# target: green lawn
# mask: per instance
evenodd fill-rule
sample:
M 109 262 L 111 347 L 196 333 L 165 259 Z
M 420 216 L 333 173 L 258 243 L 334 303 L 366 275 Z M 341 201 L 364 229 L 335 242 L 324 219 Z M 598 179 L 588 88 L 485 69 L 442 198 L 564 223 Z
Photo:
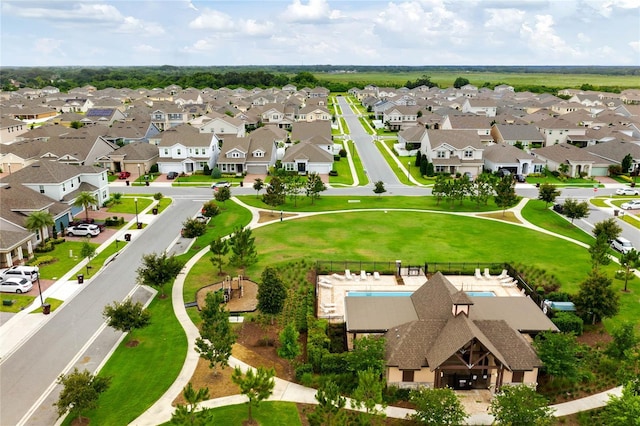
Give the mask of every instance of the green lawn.
M 262 426 L 296 426 L 302 424 L 300 420 L 296 404 L 291 402 L 270 401 L 266 401 L 261 403 L 256 407 L 252 407 L 252 417 Z M 224 406 L 213 409 L 214 418 L 212 424 L 219 426 L 233 426 L 242 425 L 248 417 L 248 408 L 246 404 L 238 404 L 236 405 Z M 168 422 L 163 425 L 168 426 L 173 423 Z
M 586 178 L 585 179 L 579 178 L 571 178 L 561 179 L 557 178 L 552 175 L 541 177 L 534 177 L 528 176 L 525 181 L 530 184 L 547 183 L 555 185 L 559 187 L 567 186 L 576 187 L 576 186 L 583 187 L 604 187 L 598 180 Z
M 343 117 L 341 117 L 339 118 L 342 128 L 342 133 L 345 134 L 349 134 L 349 128 L 346 122 Z
M 333 169 L 338 172 L 338 176 L 329 176 L 329 184 L 334 185 L 348 186 L 353 184 L 353 177 L 351 173 L 351 169 L 347 158 L 341 158 L 341 161 L 333 161 Z
M 130 195 L 124 196 L 120 199 L 120 203 L 114 204 L 106 210 L 110 213 L 122 213 L 135 214 L 136 210 L 136 198 L 137 200 L 137 210 L 139 214 L 146 208 L 151 205 L 153 201 L 152 197 L 147 194 L 143 195 Z
M 369 182 L 368 176 L 365 172 L 365 170 L 362 164 L 356 147 L 353 141 L 349 140 L 346 142 L 349 146 L 349 150 L 351 154 L 354 165 L 358 178 L 360 187 L 361 186 L 367 185 Z
M 551 203 L 547 208 L 543 201 L 539 200 L 530 200 L 526 205 L 522 211 L 523 217 L 528 221 L 547 230 L 563 235 L 588 244 L 593 242 L 592 234 L 588 234 L 581 229 L 571 224 L 570 220 L 565 217 L 558 214 L 551 210 Z
M 125 425 L 132 421 L 152 405 L 169 387 L 176 379 L 181 369 L 188 349 L 186 336 L 174 314 L 171 298 L 155 299 L 148 308 L 151 313 L 151 324 L 146 328 L 132 332 L 112 355 L 99 374 L 112 377 L 111 386 L 100 398 L 98 409 L 85 413 L 91 420 L 91 424 L 100 425 Z M 136 340 L 140 342 L 136 347 L 127 347 L 126 342 Z M 68 416 L 62 424 L 70 425 L 72 420 Z
M 368 134 L 373 135 L 375 134 L 375 130 L 373 130 L 367 119 L 364 117 L 360 117 L 358 118 L 361 124 Z
M 81 248 L 84 243 L 80 241 L 66 241 L 63 243 L 55 245 L 55 249 L 51 252 L 40 254 L 43 255 L 50 255 L 57 259 L 57 261 L 52 263 L 40 266 L 40 276 L 44 279 L 58 279 L 62 277 L 80 262 L 83 260 L 80 256 Z M 98 244 L 90 243 L 93 247 L 97 248 Z

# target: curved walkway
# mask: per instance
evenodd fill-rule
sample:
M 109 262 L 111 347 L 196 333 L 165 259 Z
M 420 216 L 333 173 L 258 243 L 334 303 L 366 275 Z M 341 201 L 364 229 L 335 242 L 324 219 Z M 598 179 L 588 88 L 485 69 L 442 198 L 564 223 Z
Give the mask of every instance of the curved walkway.
M 172 289 L 172 299 L 175 315 L 185 331 L 189 344 L 183 367 L 175 381 L 160 399 L 144 413 L 130 424 L 138 426 L 155 426 L 169 421 L 175 409 L 171 404 L 179 396 L 195 372 L 199 357 L 195 349 L 195 340 L 199 335 L 199 331 L 190 319 L 185 308 L 183 293 L 184 282 L 189 271 L 210 250 L 207 246 L 188 261 L 176 280 Z M 272 395 L 268 400 L 312 404 L 318 403 L 315 399 L 316 389 L 306 387 L 275 377 L 276 384 Z M 610 395 L 621 395 L 621 386 L 601 393 L 580 399 L 550 406 L 556 417 L 564 416 L 604 406 Z M 272 221 L 260 223 L 260 212 L 265 210 L 250 206 L 232 196 L 233 201 L 252 211 L 252 219 L 247 226 L 254 229 L 282 220 L 289 220 L 321 214 L 330 214 L 350 211 L 354 210 L 343 211 L 288 213 L 296 215 L 280 219 L 276 218 Z M 522 226 L 587 247 L 584 243 L 539 227 L 525 220 L 520 212 L 529 200 L 524 197 L 519 204 L 509 210 L 523 223 L 508 222 L 518 226 Z M 244 403 L 248 401 L 244 395 L 239 394 L 213 399 L 200 403 L 199 406 L 211 408 Z M 494 419 L 488 412 L 470 415 L 465 424 L 472 425 L 488 425 L 493 423 Z M 387 417 L 404 419 L 415 410 L 390 406 L 385 409 Z M 231 356 L 228 364 L 233 368 L 237 366 L 244 370 L 253 367 Z M 436 212 L 446 214 L 456 214 L 500 221 L 501 220 L 479 216 L 478 213 L 464 213 Z

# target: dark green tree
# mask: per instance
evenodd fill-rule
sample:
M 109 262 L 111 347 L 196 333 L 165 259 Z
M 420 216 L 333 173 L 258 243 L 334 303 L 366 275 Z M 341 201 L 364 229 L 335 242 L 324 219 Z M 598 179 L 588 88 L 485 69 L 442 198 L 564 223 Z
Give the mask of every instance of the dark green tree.
M 513 178 L 509 175 L 500 179 L 496 184 L 494 190 L 495 192 L 494 199 L 497 206 L 503 209 L 503 216 L 504 216 L 506 209 L 515 205 L 518 201 L 518 197 L 515 191 L 515 182 Z
M 209 390 L 205 387 L 196 391 L 193 387 L 190 381 L 187 386 L 183 389 L 183 398 L 187 404 L 178 404 L 172 416 L 171 424 L 186 426 L 205 426 L 213 424 L 213 414 L 211 409 L 207 408 L 198 411 L 198 404 L 209 399 Z
M 611 259 L 608 253 L 609 251 L 609 244 L 605 234 L 600 234 L 596 239 L 592 241 L 588 250 L 591 258 L 592 268 L 596 271 L 598 271 L 600 265 L 607 265 L 611 263 Z
M 166 297 L 164 291 L 164 285 L 174 280 L 183 268 L 184 262 L 173 255 L 169 256 L 164 252 L 161 254 L 152 253 L 143 255 L 142 260 L 142 264 L 137 270 L 137 280 L 139 284 L 159 288 L 161 292 L 161 298 Z
M 82 412 L 96 408 L 100 394 L 107 390 L 111 381 L 111 377 L 94 376 L 89 371 L 85 370 L 81 372 L 76 368 L 72 372 L 58 377 L 57 384 L 64 386 L 55 405 L 59 418 L 69 412 L 73 419 L 77 417 L 83 424 Z
M 557 189 L 556 185 L 548 183 L 542 183 L 539 188 L 538 199 L 545 202 L 545 207 L 548 207 L 549 204 L 554 202 L 557 197 L 561 195 L 561 191 Z
M 287 291 L 284 283 L 275 268 L 267 266 L 262 273 L 261 278 L 261 282 L 258 288 L 257 298 L 258 302 L 257 308 L 263 313 L 272 317 L 279 314 L 282 310 L 287 296 Z
M 565 215 L 571 219 L 571 223 L 573 223 L 575 219 L 581 219 L 589 216 L 589 207 L 587 202 L 578 202 L 577 200 L 570 198 L 565 200 L 563 207 L 563 211 Z
M 280 357 L 285 359 L 292 360 L 301 354 L 301 347 L 298 340 L 300 334 L 297 330 L 294 322 L 289 322 L 279 335 L 280 345 L 277 352 Z
M 437 176 L 432 189 L 432 195 L 436 198 L 437 204 L 438 206 L 440 202 L 445 195 L 448 190 L 448 179 L 443 175 L 441 174 Z
M 225 186 L 217 188 L 214 192 L 214 197 L 216 201 L 224 203 L 231 198 L 231 189 L 228 187 Z
M 381 194 L 382 194 L 386 192 L 385 186 L 383 181 L 378 181 L 374 183 L 374 187 L 373 192 L 379 196 L 380 198 Z
M 253 423 L 252 410 L 252 406 L 258 406 L 261 401 L 268 398 L 272 394 L 275 384 L 274 376 L 276 372 L 272 369 L 267 369 L 263 367 L 258 367 L 255 371 L 249 368 L 244 375 L 240 368 L 236 367 L 232 375 L 232 381 L 238 385 L 242 394 L 248 397 L 248 420 L 251 425 Z
M 285 191 L 284 186 L 281 179 L 277 176 L 273 176 L 262 197 L 263 202 L 273 208 L 283 204 L 285 200 Z
M 182 224 L 182 236 L 185 238 L 195 238 L 205 234 L 207 229 L 206 223 L 204 223 L 194 218 L 187 218 Z
M 383 402 L 382 392 L 385 386 L 383 381 L 379 375 L 372 369 L 357 371 L 358 384 L 351 397 L 351 407 L 359 410 L 364 409 L 367 415 L 365 420 L 366 424 L 374 424 L 374 416 L 381 418 L 385 416 L 384 411 L 385 406 Z
M 610 425 L 622 425 L 637 426 L 640 418 L 640 379 L 636 378 L 624 384 L 621 396 L 614 395 L 610 395 L 607 404 L 604 408 L 599 418 L 603 424 Z
M 264 181 L 260 178 L 256 178 L 253 185 L 253 189 L 256 190 L 256 198 L 258 198 L 259 192 L 263 189 L 265 185 Z
M 366 336 L 355 339 L 353 343 L 354 347 L 352 351 L 347 354 L 348 370 L 355 374 L 359 371 L 363 371 L 369 368 L 373 370 L 378 376 L 383 376 L 385 369 L 385 364 L 384 360 L 385 350 L 385 339 L 381 337 Z
M 544 332 L 537 335 L 534 342 L 534 346 L 538 355 L 543 363 L 545 371 L 553 378 L 565 378 L 572 382 L 576 382 L 578 375 L 579 367 L 577 359 L 579 348 L 575 335 L 566 333 L 560 333 Z
M 111 305 L 106 305 L 103 311 L 103 317 L 107 320 L 107 325 L 119 331 L 127 333 L 133 330 L 143 328 L 150 324 L 151 316 L 149 311 L 144 309 L 142 303 L 138 302 L 134 303 L 131 299 L 126 299 L 123 303 L 115 302 Z
M 454 82 L 454 88 L 456 88 L 458 89 L 464 86 L 469 84 L 469 80 L 465 78 L 461 77 L 457 77 L 455 81 Z
M 206 294 L 205 305 L 200 314 L 202 321 L 200 328 L 200 335 L 195 342 L 195 350 L 199 353 L 201 358 L 209 361 L 209 368 L 213 370 L 218 366 L 223 368 L 228 365 L 228 360 L 231 355 L 232 347 L 235 342 L 237 337 L 231 329 L 229 321 L 229 314 L 223 303 L 223 295 L 219 292 L 210 292 Z
M 540 426 L 551 425 L 553 422 L 552 410 L 548 405 L 546 398 L 527 385 L 517 385 L 513 386 L 503 386 L 500 391 L 496 394 L 491 402 L 489 410 L 499 424 L 510 425 L 533 425 Z
M 229 239 L 229 243 L 231 247 L 231 251 L 230 264 L 243 268 L 257 262 L 257 253 L 255 245 L 255 237 L 252 236 L 252 230 L 249 228 L 243 228 L 239 225 Z
M 605 235 L 607 242 L 610 242 L 616 238 L 621 234 L 622 230 L 618 224 L 616 218 L 611 218 L 598 222 L 594 225 L 594 229 L 592 231 L 594 237 L 598 238 L 601 233 Z
M 305 187 L 305 183 L 298 174 L 292 175 L 286 177 L 284 186 L 285 188 L 285 193 L 289 198 L 290 200 L 294 202 L 294 207 L 297 207 L 297 199 L 299 198 Z
M 579 291 L 574 297 L 573 301 L 579 314 L 582 316 L 585 321 L 590 320 L 593 325 L 599 322 L 604 318 L 613 317 L 618 313 L 619 307 L 619 296 L 612 288 L 612 280 L 595 270 L 589 273 L 589 275 L 585 281 L 580 284 Z
M 624 287 L 623 291 L 628 293 L 628 281 L 632 273 L 632 269 L 637 269 L 640 265 L 640 253 L 634 249 L 626 253 L 622 253 L 620 257 L 620 263 L 624 268 Z
M 633 164 L 633 159 L 632 155 L 629 153 L 624 156 L 621 162 L 621 166 L 623 173 L 627 173 L 630 171 Z
M 210 259 L 213 265 L 218 267 L 219 271 L 218 274 L 223 275 L 222 266 L 224 263 L 224 257 L 228 254 L 229 250 L 229 246 L 226 239 L 218 238 L 211 242 L 210 246 L 210 250 L 213 255 Z
M 202 210 L 202 214 L 206 217 L 212 217 L 216 216 L 220 213 L 220 209 L 217 204 L 212 201 L 208 201 L 203 204 Z
M 463 424 L 468 415 L 465 411 L 463 406 L 455 392 L 449 388 L 438 388 L 434 389 L 426 388 L 421 388 L 410 392 L 410 399 L 415 405 L 415 414 L 411 415 L 410 418 L 420 424 L 433 426 L 446 425 L 459 425 Z
M 313 205 L 315 200 L 320 198 L 320 193 L 326 190 L 326 186 L 323 182 L 319 174 L 314 172 L 315 173 L 310 173 L 307 179 L 306 190 L 306 195 L 311 198 L 311 202 Z
M 308 416 L 308 420 L 311 426 L 346 426 L 347 422 L 347 417 L 344 409 L 346 405 L 346 398 L 340 394 L 340 388 L 332 380 L 327 380 L 319 387 L 315 396 L 318 403 L 313 411 Z
M 625 321 L 614 327 L 611 333 L 613 339 L 609 344 L 606 350 L 607 355 L 613 358 L 620 360 L 627 358 L 627 354 L 638 344 L 639 338 L 635 331 L 636 324 L 629 321 Z

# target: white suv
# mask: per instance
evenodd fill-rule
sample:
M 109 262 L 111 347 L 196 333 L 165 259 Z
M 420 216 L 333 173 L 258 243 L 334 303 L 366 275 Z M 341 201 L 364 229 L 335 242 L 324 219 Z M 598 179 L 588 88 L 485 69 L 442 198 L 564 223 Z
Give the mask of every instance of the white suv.
M 89 224 L 81 224 L 74 226 L 70 226 L 67 230 L 67 236 L 86 236 L 90 237 L 92 236 L 96 236 L 100 234 L 100 229 L 97 225 Z
M 3 270 L 0 274 L 0 276 L 3 280 L 12 277 L 21 278 L 25 278 L 32 282 L 37 281 L 39 274 L 39 268 L 35 266 L 29 266 L 17 265 L 19 266 L 14 266 L 8 269 Z
M 627 239 L 623 237 L 618 237 L 611 242 L 611 247 L 620 252 L 624 254 L 625 254 L 635 249 L 632 243 Z

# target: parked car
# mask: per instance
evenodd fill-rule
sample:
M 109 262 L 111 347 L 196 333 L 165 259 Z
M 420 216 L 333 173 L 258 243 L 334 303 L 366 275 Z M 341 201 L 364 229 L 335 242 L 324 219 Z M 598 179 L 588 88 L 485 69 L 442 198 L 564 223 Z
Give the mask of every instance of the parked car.
M 622 209 L 627 210 L 636 209 L 640 209 L 640 199 L 635 199 L 637 200 L 632 200 L 628 202 L 623 203 L 621 206 Z
M 105 225 L 102 223 L 95 223 L 95 220 L 92 218 L 87 219 L 77 220 L 70 222 L 69 225 L 70 227 L 75 226 L 77 226 L 83 224 L 93 224 L 97 226 L 101 232 L 105 230 Z
M 119 172 L 118 177 L 119 179 L 123 180 L 129 178 L 131 175 L 131 173 L 126 171 L 121 171 L 123 172 Z
M 167 173 L 167 179 L 172 180 L 178 177 L 178 172 L 172 171 Z
M 11 277 L 4 280 L 0 283 L 1 292 L 11 293 L 15 293 L 19 294 L 29 292 L 33 287 L 32 282 L 26 278 L 15 277 Z
M 616 250 L 620 252 L 625 254 L 635 249 L 632 243 L 627 239 L 623 237 L 618 237 L 611 242 L 611 247 Z
M 640 195 L 640 190 L 634 188 L 626 187 L 624 188 L 620 188 L 616 190 L 616 194 L 619 195 Z
M 223 187 L 231 187 L 231 183 L 227 181 L 220 181 L 213 184 L 212 184 L 211 188 L 215 189 Z
M 512 172 L 507 169 L 502 168 L 498 170 L 498 176 L 501 177 L 510 176 Z
M 556 212 L 560 214 L 563 214 L 564 208 L 562 204 L 554 204 L 553 209 Z
M 526 179 L 524 175 L 520 174 L 516 174 L 515 177 L 516 181 L 520 183 L 525 183 L 526 181 Z
M 100 235 L 100 229 L 97 225 L 91 224 L 81 224 L 74 226 L 70 226 L 67 230 L 67 236 L 86 236 L 90 237 Z
M 39 274 L 39 268 L 36 266 L 19 265 L 3 270 L 0 274 L 0 279 L 15 278 L 25 278 L 32 282 L 37 281 Z

